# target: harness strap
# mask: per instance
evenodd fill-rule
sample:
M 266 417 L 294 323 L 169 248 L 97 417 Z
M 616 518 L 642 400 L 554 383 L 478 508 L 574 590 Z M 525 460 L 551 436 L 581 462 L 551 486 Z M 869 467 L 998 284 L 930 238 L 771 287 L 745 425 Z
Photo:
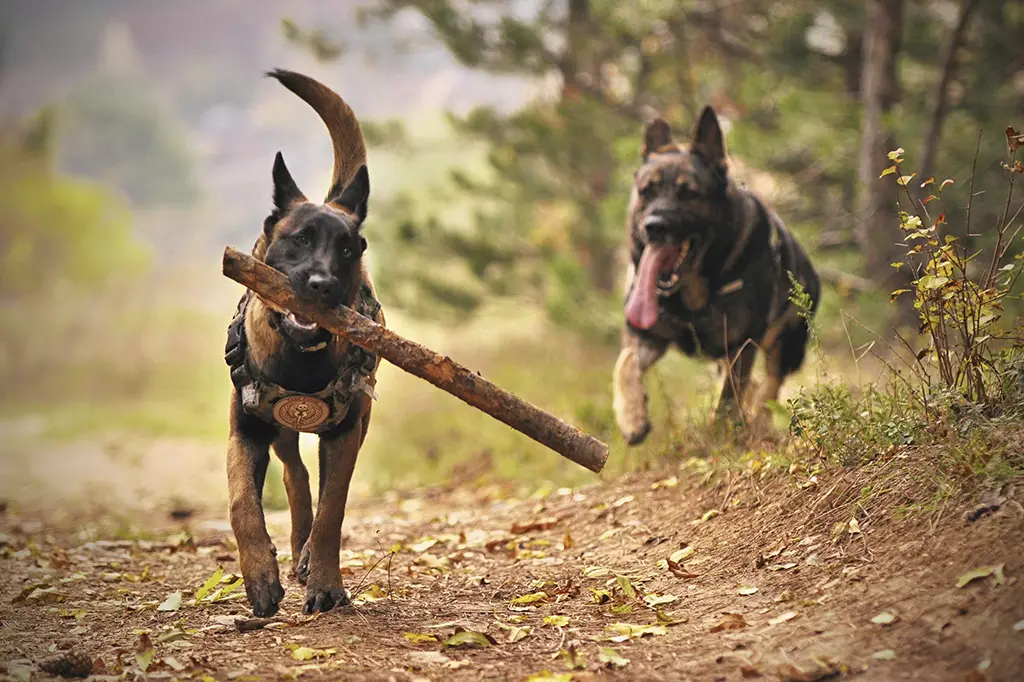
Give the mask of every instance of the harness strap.
M 286 389 L 255 375 L 249 368 L 245 324 L 247 307 L 253 292 L 246 290 L 239 302 L 234 316 L 228 327 L 224 359 L 229 368 L 232 383 L 242 396 L 242 405 L 246 412 L 260 417 L 267 421 L 280 423 L 274 405 L 289 398 L 309 397 L 330 403 L 331 416 L 309 430 L 318 433 L 336 425 L 345 415 L 354 395 L 359 391 L 364 391 L 376 400 L 376 395 L 367 379 L 376 369 L 378 356 L 352 343 L 336 378 L 322 390 L 314 394 L 306 394 Z M 382 307 L 367 283 L 363 282 L 355 308 L 358 313 L 375 321 Z

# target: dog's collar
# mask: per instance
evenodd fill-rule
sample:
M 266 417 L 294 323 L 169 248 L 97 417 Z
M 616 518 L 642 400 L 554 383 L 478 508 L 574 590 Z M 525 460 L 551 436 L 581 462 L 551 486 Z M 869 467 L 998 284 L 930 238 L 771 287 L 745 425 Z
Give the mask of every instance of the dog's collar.
M 377 396 L 370 378 L 378 364 L 376 355 L 352 343 L 338 376 L 323 389 L 311 394 L 289 390 L 265 378 L 256 370 L 250 367 L 245 328 L 245 315 L 252 292 L 247 290 L 240 301 L 229 327 L 225 355 L 232 382 L 240 394 L 242 406 L 245 411 L 266 421 L 297 431 L 313 433 L 323 433 L 336 426 L 344 419 L 354 398 L 361 391 L 376 400 Z M 373 321 L 381 308 L 368 285 L 364 282 L 355 307 L 356 311 Z M 326 346 L 326 341 L 313 346 L 299 349 L 305 352 L 316 352 Z

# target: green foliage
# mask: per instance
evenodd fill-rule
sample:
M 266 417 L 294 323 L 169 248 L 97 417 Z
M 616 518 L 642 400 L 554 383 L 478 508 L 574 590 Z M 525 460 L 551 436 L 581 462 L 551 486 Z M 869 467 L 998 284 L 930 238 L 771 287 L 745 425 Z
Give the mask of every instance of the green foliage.
M 1015 331 L 1003 329 L 1000 324 L 1005 300 L 1014 296 L 1015 286 L 1024 268 L 1024 249 L 1012 254 L 1017 229 L 1014 225 L 1016 216 L 1010 214 L 1016 176 L 1024 172 L 1015 157 L 1020 144 L 1015 142 L 1016 131 L 1009 127 L 1006 134 L 1010 158 L 1004 164 L 1008 186 L 1004 212 L 994 225 L 995 244 L 986 264 L 978 262 L 979 252 L 969 253 L 954 235 L 948 233 L 944 211 L 931 218 L 931 207 L 944 205 L 943 189 L 956 183 L 949 178 L 937 184 L 932 177 L 919 184 L 929 195 L 919 200 L 909 190 L 916 173 L 903 174 L 904 150 L 900 148 L 889 153 L 892 164 L 882 172 L 882 176 L 893 175 L 914 212 L 899 211 L 900 227 L 908 247 L 906 262 L 892 263 L 898 269 L 905 266 L 913 271 L 912 289 L 899 289 L 892 293 L 893 301 L 906 293 L 913 294 L 913 305 L 920 315 L 920 328 L 929 344 L 916 354 L 910 367 L 921 382 L 921 401 L 926 410 L 930 409 L 926 394 L 939 388 L 954 391 L 969 403 L 1000 404 L 1006 401 L 1005 382 L 995 370 L 994 356 L 1000 346 L 1021 349 L 1021 343 Z M 971 233 L 971 205 L 969 201 L 965 233 Z
M 199 191 L 193 172 L 193 160 L 188 150 L 187 138 L 145 83 L 130 77 L 102 76 L 81 84 L 68 95 L 61 108 L 60 158 L 62 166 L 72 173 L 104 182 L 123 192 L 134 205 L 141 207 L 190 205 L 197 199 Z
M 52 172 L 49 155 L 54 133 L 52 119 L 48 110 L 22 135 L 7 135 L 0 139 L 0 162 L 5 170 L 5 182 L 0 185 L 0 205 L 4 206 L 5 217 L 0 227 L 0 289 L 8 300 L 52 296 L 68 288 L 89 290 L 109 282 L 113 277 L 136 271 L 144 264 L 144 254 L 132 236 L 128 211 L 120 200 L 95 184 L 58 176 Z

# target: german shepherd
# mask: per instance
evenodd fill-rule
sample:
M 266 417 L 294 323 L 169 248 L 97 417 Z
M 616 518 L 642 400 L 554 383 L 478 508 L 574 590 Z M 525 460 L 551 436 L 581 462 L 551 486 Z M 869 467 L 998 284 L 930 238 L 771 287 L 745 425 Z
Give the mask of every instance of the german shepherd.
M 688 149 L 673 142 L 669 124 L 657 117 L 644 128 L 642 164 L 636 172 L 628 208 L 627 225 L 630 260 L 626 277 L 625 323 L 621 338 L 621 350 L 613 372 L 614 406 L 618 427 L 629 445 L 641 443 L 651 430 L 642 376 L 673 344 L 686 355 L 711 358 L 721 363 L 725 377 L 714 417 L 740 418 L 757 348 L 765 353 L 767 377 L 761 400 L 776 400 L 784 379 L 803 365 L 810 323 L 790 300 L 790 273 L 810 296 L 810 316 L 816 312 L 820 298 L 820 281 L 807 255 L 774 212 L 751 192 L 736 185 L 729 176 L 723 135 L 714 109 L 705 106 Z
M 339 562 L 342 524 L 353 470 L 370 422 L 372 389 L 379 360 L 373 356 L 364 376 L 371 389 L 354 392 L 346 403 L 336 406 L 336 424 L 319 433 L 319 492 L 317 508 L 313 514 L 308 472 L 300 457 L 297 432 L 246 404 L 233 369 L 227 468 L 230 502 L 230 521 L 238 544 L 240 566 L 249 603 L 256 617 L 274 615 L 283 596 L 275 548 L 266 528 L 261 499 L 271 446 L 282 463 L 291 519 L 292 575 L 306 587 L 305 613 L 323 612 L 349 602 L 342 583 Z M 361 230 L 366 217 L 370 190 L 364 138 L 354 112 L 335 92 L 313 79 L 294 72 L 275 70 L 268 73 L 310 106 L 325 123 L 333 146 L 334 164 L 331 185 L 323 204 L 308 200 L 297 186 L 278 151 L 273 167 L 273 206 L 252 255 L 285 274 L 298 296 L 324 307 L 343 305 L 355 308 L 367 290 L 373 297 L 373 285 L 362 260 L 367 244 Z M 290 311 L 282 310 L 246 292 L 236 315 L 245 344 L 238 365 L 261 383 L 287 392 L 310 394 L 321 391 L 344 372 L 358 348 Z M 367 315 L 384 324 L 379 307 Z M 229 356 L 233 341 L 229 330 Z

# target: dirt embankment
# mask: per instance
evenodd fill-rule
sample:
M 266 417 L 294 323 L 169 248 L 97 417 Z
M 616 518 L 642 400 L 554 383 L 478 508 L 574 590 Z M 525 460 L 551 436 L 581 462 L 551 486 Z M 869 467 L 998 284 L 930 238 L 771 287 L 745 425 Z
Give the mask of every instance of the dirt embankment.
M 0 656 L 12 678 L 47 679 L 36 665 L 69 650 L 85 655 L 97 675 L 178 679 L 543 680 L 813 680 L 817 679 L 1003 681 L 1024 679 L 1024 498 L 1010 486 L 991 494 L 983 511 L 977 493 L 968 499 L 926 497 L 898 458 L 856 471 L 826 474 L 733 474 L 716 483 L 700 483 L 692 470 L 646 474 L 573 490 L 542 491 L 526 499 L 512 499 L 502 486 L 473 484 L 357 503 L 350 508 L 345 527 L 343 571 L 357 606 L 310 618 L 301 616 L 302 589 L 289 575 L 287 512 L 268 517 L 282 561 L 287 596 L 274 623 L 235 622 L 252 616 L 232 573 L 238 570 L 233 541 L 221 509 L 135 519 L 149 534 L 148 539 L 119 539 L 100 511 L 65 528 L 42 523 L 41 517 L 2 514 Z

